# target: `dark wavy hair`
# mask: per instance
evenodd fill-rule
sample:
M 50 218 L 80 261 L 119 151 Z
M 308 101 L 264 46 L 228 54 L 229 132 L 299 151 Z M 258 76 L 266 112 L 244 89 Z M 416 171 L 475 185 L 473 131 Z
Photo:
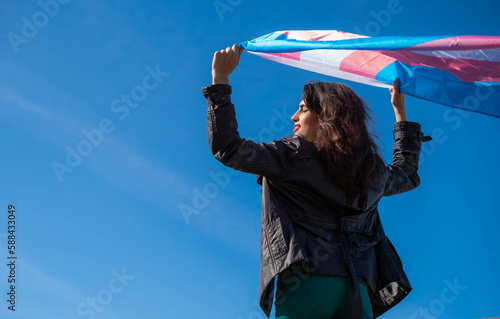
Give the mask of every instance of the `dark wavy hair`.
M 378 166 L 383 164 L 378 146 L 373 139 L 378 138 L 368 128 L 371 121 L 370 110 L 362 99 L 346 85 L 339 83 L 309 82 L 305 85 L 302 95 L 303 100 L 307 108 L 318 114 L 318 128 L 314 142 L 316 148 L 321 151 L 333 179 L 353 198 L 358 198 L 367 196 L 366 186 L 371 174 Z

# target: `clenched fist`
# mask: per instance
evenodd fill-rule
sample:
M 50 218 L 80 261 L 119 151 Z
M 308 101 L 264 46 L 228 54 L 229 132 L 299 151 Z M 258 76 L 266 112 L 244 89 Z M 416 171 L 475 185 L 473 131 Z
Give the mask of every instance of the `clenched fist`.
M 239 60 L 244 48 L 240 48 L 235 43 L 232 47 L 228 47 L 224 50 L 218 51 L 214 53 L 212 65 L 212 75 L 213 79 L 212 84 L 229 84 L 229 76 L 239 64 Z

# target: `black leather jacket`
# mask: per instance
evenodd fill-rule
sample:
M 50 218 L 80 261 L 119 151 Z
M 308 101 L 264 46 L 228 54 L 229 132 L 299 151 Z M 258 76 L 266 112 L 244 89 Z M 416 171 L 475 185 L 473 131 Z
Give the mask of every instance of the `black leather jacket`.
M 274 298 L 274 277 L 294 264 L 300 263 L 309 274 L 350 276 L 349 318 L 361 318 L 361 302 L 358 281 L 365 283 L 369 288 L 374 317 L 379 316 L 407 296 L 411 288 L 396 251 L 384 233 L 377 209 L 380 198 L 412 190 L 421 183 L 417 174 L 418 162 L 423 135 L 417 122 L 399 122 L 394 124 L 394 135 L 393 164 L 385 166 L 372 174 L 371 183 L 368 187 L 368 196 L 360 200 L 351 198 L 330 178 L 325 164 L 313 144 L 298 136 L 292 135 L 270 143 L 256 143 L 240 137 L 233 104 L 230 99 L 231 89 L 229 85 L 218 84 L 203 88 L 203 93 L 208 102 L 207 124 L 209 143 L 214 156 L 225 165 L 237 170 L 258 175 L 257 181 L 262 187 L 261 271 L 259 298 L 260 306 L 269 318 Z

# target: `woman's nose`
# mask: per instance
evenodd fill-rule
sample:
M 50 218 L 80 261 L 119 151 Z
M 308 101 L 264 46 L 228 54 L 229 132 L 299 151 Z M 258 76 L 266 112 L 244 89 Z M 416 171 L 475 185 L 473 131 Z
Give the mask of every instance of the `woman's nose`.
M 292 121 L 295 122 L 298 120 L 298 115 L 297 117 L 298 110 L 291 118 Z

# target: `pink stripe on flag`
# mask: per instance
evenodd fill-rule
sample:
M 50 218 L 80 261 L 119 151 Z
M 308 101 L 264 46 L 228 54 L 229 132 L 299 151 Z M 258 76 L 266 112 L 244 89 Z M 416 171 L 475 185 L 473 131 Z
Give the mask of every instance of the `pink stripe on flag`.
M 300 56 L 301 52 L 293 52 L 291 53 L 269 53 L 267 54 L 281 57 L 293 60 L 300 61 Z
M 409 51 L 432 50 L 434 51 L 439 50 L 447 50 L 445 51 L 454 50 L 468 50 L 489 49 L 500 48 L 500 36 L 472 36 L 460 36 L 444 38 L 427 42 L 417 45 L 406 48 L 405 51 L 409 50 Z
M 364 38 L 365 36 L 344 32 L 338 31 L 331 31 L 318 30 L 314 31 L 293 31 L 275 32 L 284 34 L 287 38 L 295 40 L 308 41 L 331 41 L 351 39 L 360 38 Z

